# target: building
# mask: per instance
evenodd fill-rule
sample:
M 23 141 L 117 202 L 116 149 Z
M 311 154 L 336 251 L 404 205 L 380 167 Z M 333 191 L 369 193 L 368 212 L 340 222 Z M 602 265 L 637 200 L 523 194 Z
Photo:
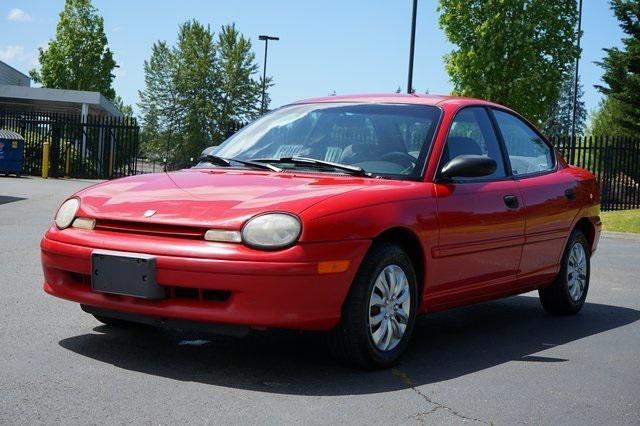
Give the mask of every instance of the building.
M 22 111 L 54 112 L 100 116 L 122 117 L 122 114 L 114 104 L 98 92 L 31 87 L 31 80 L 28 76 L 5 63 L 0 60 L 0 112 L 5 111 L 13 112 Z
M 136 174 L 136 162 L 139 143 L 139 128 L 134 118 L 124 116 L 114 104 L 98 92 L 31 87 L 31 78 L 5 63 L 0 61 L 0 129 L 15 131 L 25 138 L 25 158 L 23 174 L 41 176 L 45 160 L 48 165 L 49 175 L 54 177 L 67 176 L 85 178 L 108 178 Z M 50 150 L 43 150 L 46 142 Z

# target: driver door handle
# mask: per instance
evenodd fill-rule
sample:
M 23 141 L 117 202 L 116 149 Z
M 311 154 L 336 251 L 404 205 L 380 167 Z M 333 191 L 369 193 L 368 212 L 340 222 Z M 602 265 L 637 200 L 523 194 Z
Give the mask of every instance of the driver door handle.
M 514 195 L 505 195 L 503 199 L 506 206 L 510 209 L 517 209 L 519 205 L 518 198 Z

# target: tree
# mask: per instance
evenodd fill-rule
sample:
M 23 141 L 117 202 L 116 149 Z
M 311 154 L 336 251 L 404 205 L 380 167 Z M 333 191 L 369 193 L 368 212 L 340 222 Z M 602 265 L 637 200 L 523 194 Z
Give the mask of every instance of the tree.
M 60 14 L 56 30 L 55 38 L 50 41 L 46 49 L 40 48 L 39 53 L 40 71 L 33 69 L 29 73 L 34 82 L 41 83 L 44 87 L 65 89 L 95 91 L 101 93 L 109 99 L 114 99 L 115 93 L 112 84 L 114 78 L 113 71 L 117 66 L 112 53 L 109 48 L 107 38 L 104 32 L 104 24 L 103 19 L 89 0 L 66 0 L 64 8 Z
M 590 114 L 590 124 L 587 130 L 587 134 L 594 136 L 634 136 L 634 133 L 620 124 L 623 122 L 623 113 L 619 101 L 613 97 L 607 96 L 600 101 L 598 108 Z
M 484 98 L 512 107 L 537 124 L 541 124 L 550 108 L 558 99 L 561 85 L 569 76 L 571 66 L 579 52 L 575 45 L 576 37 L 577 9 L 575 0 L 556 0 L 552 2 L 545 0 L 440 0 L 438 9 L 441 13 L 440 24 L 449 39 L 457 48 L 445 56 L 446 68 L 450 76 L 456 94 Z
M 177 44 L 173 49 L 174 65 L 173 83 L 178 96 L 177 101 L 183 133 L 181 144 L 176 147 L 178 156 L 184 160 L 197 157 L 204 148 L 212 145 L 217 134 L 216 110 L 218 103 L 222 97 L 220 74 L 213 34 L 209 27 L 194 20 L 180 26 Z
M 615 129 L 622 129 L 627 133 L 637 135 L 640 130 L 640 0 L 611 0 L 611 7 L 620 24 L 623 32 L 629 36 L 622 39 L 623 49 L 616 48 L 604 49 L 607 55 L 599 64 L 604 70 L 603 78 L 604 85 L 596 85 L 596 87 L 609 98 L 604 104 L 604 112 Z
M 559 97 L 550 107 L 544 124 L 543 131 L 547 136 L 571 135 L 572 131 L 573 115 L 573 98 L 575 74 L 573 66 L 568 78 L 566 78 L 562 84 Z M 576 122 L 575 127 L 576 131 L 576 135 L 581 135 L 584 129 L 587 117 L 587 113 L 585 103 L 583 99 L 584 90 L 582 85 L 578 79 L 578 92 L 576 108 Z
M 261 91 L 261 82 L 252 78 L 258 71 L 255 55 L 251 50 L 251 42 L 237 31 L 234 24 L 223 26 L 219 34 L 217 45 L 219 57 L 221 100 L 218 106 L 218 116 L 219 136 L 225 137 L 236 130 L 241 124 L 254 120 L 260 113 Z
M 172 152 L 175 148 L 181 124 L 178 95 L 174 82 L 175 66 L 175 56 L 171 48 L 164 41 L 157 41 L 152 47 L 152 52 L 150 58 L 144 62 L 145 84 L 145 90 L 138 92 L 140 100 L 138 104 L 142 119 L 141 146 L 143 155 L 156 160 L 162 158 L 173 157 Z
M 133 109 L 131 105 L 127 104 L 124 103 L 123 99 L 119 96 L 117 94 L 113 100 L 113 104 L 118 108 L 123 115 L 128 116 L 133 116 Z
M 216 38 L 209 28 L 194 20 L 180 25 L 176 46 L 170 47 L 164 42 L 154 43 L 150 59 L 145 62 L 145 89 L 139 92 L 141 113 L 143 150 L 146 155 L 153 158 L 168 158 L 170 163 L 181 165 L 187 164 L 190 158 L 196 158 L 205 147 L 218 144 L 242 125 L 260 116 L 262 80 L 256 77 L 258 69 L 249 39 L 239 33 L 234 25 L 223 26 Z M 267 78 L 267 87 L 272 85 L 271 78 Z

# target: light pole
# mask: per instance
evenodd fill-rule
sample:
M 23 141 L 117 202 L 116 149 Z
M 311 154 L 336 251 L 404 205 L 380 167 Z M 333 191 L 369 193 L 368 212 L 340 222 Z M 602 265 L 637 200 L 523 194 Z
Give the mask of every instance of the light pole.
M 407 93 L 413 93 L 413 86 L 412 82 L 413 78 L 413 67 L 414 59 L 415 39 L 416 23 L 417 5 L 417 0 L 413 0 L 412 19 L 410 42 L 409 65 L 408 74 Z
M 259 35 L 259 40 L 265 41 L 264 61 L 263 70 L 262 98 L 261 105 L 261 113 L 264 114 L 265 110 L 265 104 L 266 82 L 266 70 L 267 62 L 268 44 L 269 40 L 277 41 L 280 38 L 278 37 L 266 35 Z
M 578 54 L 576 58 L 575 67 L 574 83 L 573 98 L 572 121 L 572 129 L 571 138 L 572 136 L 571 146 L 575 145 L 576 128 L 577 114 L 577 106 L 579 82 L 579 63 L 581 54 L 580 52 L 582 11 L 583 5 L 583 0 L 579 0 L 579 12 L 578 23 L 577 44 Z

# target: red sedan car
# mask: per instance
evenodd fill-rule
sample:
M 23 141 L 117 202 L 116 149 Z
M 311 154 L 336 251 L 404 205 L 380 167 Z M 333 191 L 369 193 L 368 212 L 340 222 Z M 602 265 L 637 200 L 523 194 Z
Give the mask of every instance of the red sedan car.
M 206 149 L 196 167 L 178 172 L 139 175 L 101 183 L 78 192 L 63 203 L 41 243 L 45 292 L 77 303 L 105 324 L 124 326 L 132 322 L 165 323 L 190 321 L 222 333 L 242 334 L 251 329 L 280 328 L 327 331 L 334 354 L 341 359 L 362 367 L 387 367 L 396 361 L 408 345 L 417 315 L 538 289 L 543 308 L 553 314 L 575 314 L 583 307 L 589 286 L 590 257 L 596 249 L 600 232 L 598 187 L 592 173 L 568 164 L 532 125 L 508 108 L 481 100 L 453 97 L 403 95 L 371 95 L 313 99 L 282 107 L 254 122 L 218 146 Z

